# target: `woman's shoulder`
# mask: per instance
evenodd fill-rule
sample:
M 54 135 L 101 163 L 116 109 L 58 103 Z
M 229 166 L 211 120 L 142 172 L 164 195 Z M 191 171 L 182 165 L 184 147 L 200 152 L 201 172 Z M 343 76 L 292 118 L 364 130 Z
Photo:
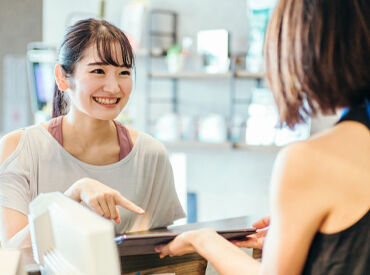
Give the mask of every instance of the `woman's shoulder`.
M 24 131 L 23 129 L 19 129 L 7 134 L 0 139 L 0 165 L 4 164 L 3 163 L 8 157 L 14 153 L 19 144 L 22 137 Z
M 319 168 L 331 163 L 343 161 L 361 159 L 361 156 L 370 158 L 370 137 L 368 129 L 362 125 L 356 122 L 348 121 L 348 122 L 337 124 L 337 125 L 326 130 L 318 133 L 312 136 L 307 140 L 291 144 L 282 150 L 280 154 L 297 165 L 301 164 L 305 166 L 309 164 L 316 166 Z
M 363 127 L 356 125 L 346 125 L 338 125 L 326 131 L 313 136 L 307 140 L 289 145 L 280 151 L 276 159 L 273 172 L 273 181 L 281 187 L 280 190 L 310 190 L 317 195 L 317 192 L 324 194 L 333 190 L 337 190 L 339 195 L 341 189 L 343 194 L 352 188 L 357 189 L 365 188 L 362 183 L 370 181 L 370 137 L 369 133 L 363 134 Z
M 14 153 L 18 151 L 22 151 L 21 148 L 23 144 L 28 143 L 24 141 L 30 139 L 30 137 L 35 136 L 35 140 L 40 140 L 40 131 L 41 125 L 32 125 L 25 128 L 22 128 L 9 133 L 3 136 L 0 140 L 0 165 L 2 165 L 6 159 L 7 159 Z

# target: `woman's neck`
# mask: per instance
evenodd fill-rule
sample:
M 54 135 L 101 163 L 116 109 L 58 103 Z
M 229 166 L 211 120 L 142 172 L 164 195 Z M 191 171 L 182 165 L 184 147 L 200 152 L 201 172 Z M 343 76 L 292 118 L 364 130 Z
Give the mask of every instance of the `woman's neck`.
M 83 113 L 71 110 L 63 119 L 62 125 L 63 129 L 63 141 L 71 140 L 75 143 L 82 147 L 88 147 L 96 145 L 105 144 L 109 142 L 118 142 L 116 129 L 113 121 L 109 120 L 101 120 L 89 117 L 89 116 Z

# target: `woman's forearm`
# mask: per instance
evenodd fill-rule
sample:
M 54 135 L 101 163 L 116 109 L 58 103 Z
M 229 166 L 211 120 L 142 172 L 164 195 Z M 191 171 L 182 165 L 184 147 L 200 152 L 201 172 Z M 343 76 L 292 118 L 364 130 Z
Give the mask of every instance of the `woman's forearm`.
M 259 274 L 260 263 L 246 254 L 240 249 L 222 237 L 213 230 L 209 229 L 204 229 L 197 233 L 189 236 L 189 240 L 197 252 L 211 263 L 220 274 Z M 224 253 L 220 253 L 221 250 Z

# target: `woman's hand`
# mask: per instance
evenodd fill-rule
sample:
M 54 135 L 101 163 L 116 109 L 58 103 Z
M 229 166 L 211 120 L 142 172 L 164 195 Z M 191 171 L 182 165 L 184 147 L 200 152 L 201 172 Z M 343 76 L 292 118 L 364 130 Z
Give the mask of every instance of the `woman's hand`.
M 119 205 L 138 214 L 144 214 L 144 210 L 139 207 L 132 202 L 128 200 L 124 197 L 117 191 L 105 185 L 98 181 L 88 178 L 82 178 L 74 183 L 65 193 L 66 195 L 79 202 L 83 201 L 91 208 L 96 212 L 102 216 L 108 219 L 113 219 L 117 223 L 121 223 L 119 211 L 116 205 Z
M 262 249 L 266 235 L 268 230 L 268 226 L 270 225 L 270 217 L 265 217 L 252 224 L 252 226 L 256 228 L 257 232 L 253 234 L 246 236 L 246 240 L 237 241 L 233 241 L 231 242 L 239 247 L 252 248 Z
M 160 253 L 160 259 L 168 255 L 169 257 L 176 256 L 181 256 L 185 254 L 195 253 L 196 251 L 194 246 L 194 242 L 201 239 L 209 234 L 214 232 L 214 230 L 205 228 L 206 229 L 202 229 L 191 231 L 185 232 L 177 236 L 174 240 L 169 243 L 165 245 L 159 245 L 154 248 L 156 252 Z

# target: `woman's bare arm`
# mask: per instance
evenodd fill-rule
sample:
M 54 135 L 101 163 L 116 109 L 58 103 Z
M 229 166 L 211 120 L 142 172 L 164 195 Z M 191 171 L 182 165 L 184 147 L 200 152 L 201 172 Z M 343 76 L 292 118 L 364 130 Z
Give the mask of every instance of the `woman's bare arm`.
M 314 151 L 307 143 L 298 143 L 289 146 L 280 152 L 275 163 L 272 175 L 271 188 L 271 222 L 269 231 L 265 242 L 261 274 L 301 274 L 307 255 L 310 245 L 315 234 L 319 229 L 320 225 L 330 211 L 330 201 L 328 197 L 328 191 L 322 183 L 321 175 L 317 171 L 321 160 L 315 159 L 317 157 Z
M 2 243 L 6 242 L 10 239 L 18 232 L 24 228 L 28 223 L 27 216 L 20 212 L 16 210 L 3 207 L 0 207 L 0 233 L 1 231 L 0 239 Z M 0 166 L 4 163 L 7 158 L 15 151 L 19 143 L 23 130 L 20 130 L 10 133 L 3 137 L 0 141 Z
M 223 274 L 300 274 L 304 265 L 312 239 L 322 221 L 329 211 L 329 204 L 326 198 L 327 192 L 318 181 L 315 181 L 315 168 L 311 163 L 315 165 L 318 163 L 311 151 L 305 144 L 297 144 L 288 147 L 279 154 L 274 169 L 272 177 L 272 199 L 271 206 L 272 210 L 271 223 L 265 244 L 262 265 L 245 254 L 235 246 L 218 235 L 212 230 L 208 229 L 188 232 L 180 235 L 167 245 L 159 246 L 156 250 L 161 253 L 161 257 L 179 255 L 195 252 L 199 253 L 214 265 L 217 271 Z

